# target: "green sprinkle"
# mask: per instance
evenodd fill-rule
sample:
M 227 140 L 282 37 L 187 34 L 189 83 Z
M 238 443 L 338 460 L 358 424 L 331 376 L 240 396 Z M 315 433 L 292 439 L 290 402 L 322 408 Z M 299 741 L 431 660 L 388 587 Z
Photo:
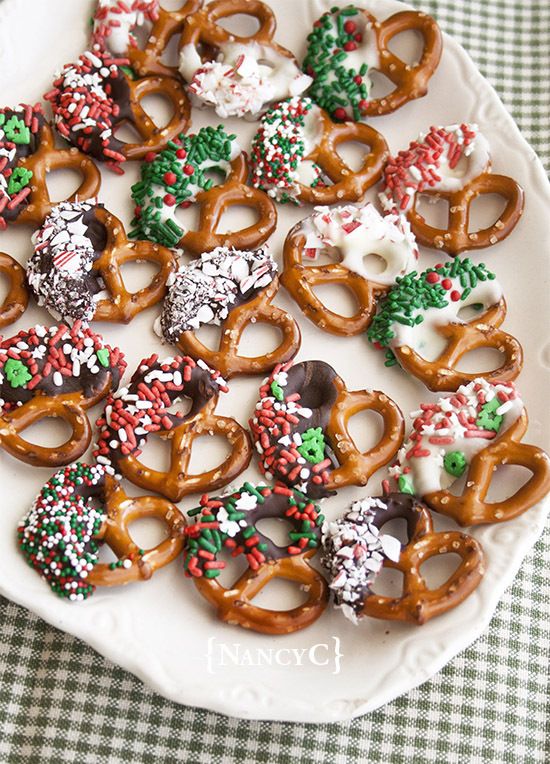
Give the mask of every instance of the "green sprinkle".
M 460 451 L 452 451 L 444 455 L 444 467 L 447 473 L 458 478 L 464 473 L 467 467 L 467 461 L 464 453 Z

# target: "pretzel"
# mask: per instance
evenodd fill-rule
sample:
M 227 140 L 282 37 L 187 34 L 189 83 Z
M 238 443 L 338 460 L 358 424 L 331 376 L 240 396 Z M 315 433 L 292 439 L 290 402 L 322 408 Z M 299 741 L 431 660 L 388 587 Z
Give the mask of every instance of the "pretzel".
M 278 290 L 277 267 L 272 257 L 264 250 L 250 252 L 218 248 L 192 262 L 170 278 L 168 295 L 165 300 L 158 331 L 166 341 L 177 345 L 182 352 L 196 359 L 200 358 L 217 370 L 227 379 L 238 374 L 268 373 L 277 364 L 292 359 L 299 349 L 301 337 L 298 325 L 287 312 L 270 304 Z M 251 323 L 264 323 L 276 327 L 281 332 L 281 342 L 275 350 L 252 357 L 240 355 L 238 351 L 242 334 Z M 206 347 L 193 331 L 205 324 L 221 325 L 221 337 L 217 351 Z
M 512 232 L 522 215 L 524 204 L 523 190 L 514 179 L 490 173 L 491 157 L 488 143 L 476 124 L 463 124 L 444 127 L 431 127 L 426 135 L 422 135 L 405 150 L 390 159 L 385 167 L 380 201 L 387 212 L 406 214 L 419 244 L 441 250 L 453 257 L 464 251 L 486 248 L 504 239 Z M 477 196 L 495 193 L 506 201 L 505 209 L 491 226 L 474 232 L 469 231 L 470 207 Z M 446 200 L 449 206 L 448 225 L 445 230 L 430 226 L 416 208 L 418 193 L 432 198 Z
M 424 404 L 419 411 L 412 414 L 415 419 L 412 433 L 399 452 L 397 462 L 388 470 L 402 492 L 416 493 L 433 510 L 449 516 L 463 526 L 506 521 L 520 515 L 541 500 L 550 490 L 550 460 L 546 453 L 537 447 L 520 442 L 527 428 L 527 413 L 513 383 L 498 383 L 479 378 L 467 385 L 461 386 L 455 395 L 439 399 L 437 403 Z M 510 497 L 502 501 L 490 502 L 486 499 L 496 468 L 505 464 L 520 465 L 532 472 L 532 477 Z M 455 480 L 463 476 L 466 482 L 461 495 L 455 495 L 448 490 Z
M 16 109 L 0 108 L 0 230 L 5 230 L 9 224 L 23 224 L 40 225 L 53 207 L 46 178 L 51 171 L 64 169 L 76 172 L 82 179 L 80 185 L 68 200 L 92 198 L 98 193 L 101 183 L 101 175 L 94 163 L 75 148 L 65 149 L 56 149 L 52 128 L 46 121 L 40 104 L 31 105 L 23 104 Z
M 176 267 L 175 257 L 168 249 L 152 243 L 142 241 L 130 243 L 126 237 L 123 224 L 101 205 L 81 202 L 59 204 L 34 235 L 34 252 L 27 265 L 28 281 L 40 305 L 44 306 L 57 318 L 86 321 L 97 320 L 128 323 L 143 310 L 159 302 L 167 292 L 166 281 Z M 152 262 L 159 267 L 150 284 L 136 292 L 128 292 L 120 268 L 129 262 Z
M 246 483 L 239 490 L 226 496 L 213 498 L 203 497 L 198 507 L 190 511 L 188 515 L 198 518 L 187 529 L 184 565 L 186 576 L 192 577 L 198 591 L 216 608 L 218 617 L 224 622 L 267 634 L 286 634 L 306 628 L 319 618 L 327 604 L 328 592 L 325 580 L 309 563 L 309 559 L 316 553 L 320 538 L 320 527 L 324 518 L 319 512 L 319 507 L 298 492 L 279 486 L 272 488 L 262 485 L 256 486 Z M 279 578 L 289 580 L 299 585 L 307 594 L 307 600 L 297 607 L 287 610 L 273 610 L 255 605 L 253 600 L 272 580 Z M 218 557 L 227 549 L 233 557 L 245 555 L 249 568 L 227 589 L 217 579 L 226 563 Z M 257 528 L 257 522 L 267 518 L 278 518 L 291 524 L 286 545 L 278 546 Z
M 324 555 L 322 561 L 331 574 L 330 587 L 334 595 L 335 603 L 352 622 L 356 623 L 364 616 L 410 622 L 420 625 L 460 604 L 477 588 L 485 571 L 485 562 L 482 547 L 474 538 L 457 531 L 434 533 L 430 515 L 426 507 L 409 494 L 393 493 L 382 497 L 370 497 L 353 503 L 349 511 L 341 518 L 323 526 Z M 459 566 L 447 580 L 434 589 L 430 588 L 421 572 L 421 565 L 432 557 L 448 553 L 457 554 L 461 559 Z M 400 597 L 382 596 L 372 591 L 373 585 L 382 568 L 396 569 L 403 573 L 403 589 Z M 407 522 L 407 542 L 403 546 L 396 537 L 381 532 L 386 522 L 402 517 Z
M 141 362 L 128 386 L 109 398 L 103 416 L 96 422 L 100 431 L 95 456 L 97 461 L 142 488 L 155 491 L 176 503 L 188 494 L 221 487 L 229 483 L 247 467 L 251 457 L 251 449 L 247 432 L 234 419 L 216 415 L 215 410 L 220 391 L 227 392 L 223 379 L 202 362 L 179 356 L 159 360 L 156 354 Z M 229 443 L 232 452 L 215 468 L 196 474 L 188 473 L 194 439 L 206 435 L 219 435 Z M 148 437 L 155 434 L 170 441 L 170 469 L 166 471 L 155 470 L 144 465 L 138 458 Z M 174 414 L 168 409 L 186 397 L 192 406 L 186 415 L 181 410 Z
M 383 219 L 371 203 L 361 207 L 345 206 L 336 208 L 318 207 L 313 214 L 293 227 L 287 236 L 284 247 L 284 269 L 281 280 L 307 317 L 321 329 L 341 336 L 351 336 L 362 333 L 369 325 L 376 310 L 377 299 L 386 293 L 397 277 L 414 268 L 418 257 L 418 250 L 407 222 L 399 216 L 387 216 Z M 317 285 L 338 284 L 344 286 L 355 298 L 357 309 L 353 316 L 344 316 L 328 309 L 314 291 Z M 378 273 L 364 261 L 365 255 L 376 253 L 385 263 L 382 273 Z M 336 262 L 320 265 L 308 265 L 308 261 L 314 263 L 320 254 L 330 254 Z
M 308 49 L 302 67 L 314 80 L 309 92 L 312 99 L 337 121 L 351 120 L 359 121 L 393 112 L 408 102 L 426 95 L 429 81 L 439 63 L 442 50 L 442 35 L 434 19 L 424 13 L 413 11 L 398 12 L 381 22 L 366 10 L 351 5 L 344 8 L 334 8 L 326 12 L 315 22 L 313 30 L 308 37 Z M 406 31 L 418 32 L 422 37 L 423 46 L 421 58 L 414 64 L 408 64 L 390 50 L 389 45 L 394 37 Z M 370 70 L 379 72 L 389 79 L 395 87 L 388 95 L 374 99 L 370 98 Z
M 38 325 L 0 343 L 0 447 L 16 458 L 31 465 L 55 467 L 77 460 L 85 452 L 91 441 L 91 429 L 85 411 L 96 404 L 117 386 L 126 366 L 123 355 L 118 348 L 112 348 L 104 343 L 100 336 L 76 322 L 71 329 L 63 325 L 47 328 Z M 47 418 L 63 419 L 71 429 L 71 434 L 63 444 L 53 447 L 40 446 L 24 439 L 21 433 L 33 424 Z
M 180 40 L 180 74 L 188 84 L 188 90 L 194 101 L 200 105 L 213 106 L 220 117 L 258 115 L 270 104 L 290 96 L 298 95 L 308 88 L 312 80 L 301 71 L 293 54 L 273 41 L 276 28 L 276 19 L 270 7 L 259 0 L 214 0 L 201 9 L 192 13 L 186 18 Z M 222 27 L 216 22 L 239 14 L 245 14 L 257 20 L 260 28 L 253 34 L 245 37 L 233 34 Z
M 82 151 L 105 163 L 110 169 L 123 174 L 121 166 L 125 161 L 143 159 L 148 153 L 161 150 L 180 133 L 186 130 L 190 122 L 190 106 L 186 95 L 180 84 L 174 78 L 155 75 L 134 79 L 128 59 L 115 57 L 95 44 L 91 50 L 83 53 L 76 64 L 67 64 L 58 75 L 53 84 L 53 89 L 43 97 L 51 103 L 56 128 L 63 137 Z M 157 126 L 141 105 L 142 99 L 152 95 L 160 95 L 170 103 L 174 113 L 165 127 Z M 141 138 L 135 143 L 123 142 L 116 137 L 117 131 L 123 124 L 129 124 Z
M 217 128 L 204 127 L 195 135 L 186 136 L 182 135 L 156 156 L 150 154 L 141 168 L 141 180 L 132 187 L 132 197 L 136 205 L 131 237 L 139 237 L 157 242 L 171 248 L 182 247 L 196 256 L 220 246 L 248 250 L 260 247 L 275 230 L 277 218 L 275 206 L 266 194 L 247 185 L 249 171 L 246 157 L 237 144 L 235 135 L 228 135 L 220 124 Z M 243 229 L 226 233 L 218 233 L 217 228 L 225 211 L 232 206 L 249 207 L 257 213 L 258 221 Z M 198 230 L 186 230 L 175 214 L 178 207 L 188 207 L 195 202 L 199 208 Z M 222 176 L 217 186 L 210 174 Z
M 264 190 L 279 202 L 305 203 L 326 205 L 359 201 L 370 187 L 380 179 L 388 154 L 387 144 L 383 136 L 371 127 L 364 124 L 348 122 L 336 125 L 328 115 L 308 98 L 295 97 L 277 104 L 266 113 L 253 140 L 251 158 L 253 186 Z M 369 146 L 370 152 L 364 156 L 359 170 L 352 169 L 338 154 L 338 146 L 352 142 Z
M 153 496 L 128 497 L 122 487 L 99 465 L 88 465 L 77 462 L 59 471 L 47 482 L 18 528 L 19 545 L 29 565 L 42 575 L 56 594 L 71 601 L 81 601 L 90 597 L 98 586 L 117 586 L 150 579 L 155 571 L 169 564 L 179 555 L 183 547 L 185 519 L 178 509 L 168 501 Z M 133 541 L 129 527 L 133 522 L 143 518 L 156 518 L 165 525 L 169 536 L 152 549 L 144 550 Z M 116 555 L 118 561 L 110 563 L 99 563 L 99 548 L 105 543 Z
M 521 371 L 523 354 L 521 346 L 516 339 L 499 328 L 506 315 L 506 306 L 501 285 L 483 263 L 475 266 L 470 259 L 455 259 L 451 262 L 440 264 L 417 275 L 415 271 L 398 279 L 398 284 L 391 289 L 368 330 L 368 338 L 380 349 L 386 348 L 387 367 L 397 363 L 433 391 L 451 391 L 481 376 L 490 381 L 508 382 L 515 379 Z M 482 348 L 498 349 L 504 358 L 499 368 L 471 374 L 457 369 L 460 359 L 471 351 Z M 459 309 L 471 306 L 479 311 L 469 322 L 460 318 Z
M 397 405 L 384 393 L 365 390 L 350 392 L 331 366 L 322 361 L 306 361 L 292 366 L 292 362 L 277 366 L 261 387 L 259 400 L 250 427 L 260 458 L 260 469 L 268 481 L 277 480 L 315 499 L 324 497 L 347 485 L 365 485 L 372 474 L 380 467 L 388 463 L 397 452 L 403 436 L 403 418 Z M 376 445 L 364 453 L 360 452 L 350 436 L 348 427 L 349 421 L 355 414 L 368 409 L 379 414 L 383 421 L 383 433 Z
M 0 306 L 0 328 L 13 323 L 21 317 L 25 311 L 28 305 L 29 296 L 25 278 L 25 271 L 17 261 L 7 254 L 0 252 L 0 271 L 6 278 L 8 282 L 8 292 L 4 300 Z

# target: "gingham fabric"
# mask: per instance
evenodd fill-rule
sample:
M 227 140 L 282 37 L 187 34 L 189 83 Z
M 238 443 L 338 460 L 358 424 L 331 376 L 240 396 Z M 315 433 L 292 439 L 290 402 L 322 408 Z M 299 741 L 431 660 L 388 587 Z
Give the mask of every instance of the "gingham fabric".
M 531 764 L 550 760 L 550 691 L 549 668 L 550 622 L 550 585 L 547 573 L 550 556 L 550 528 L 524 563 L 514 585 L 503 597 L 487 633 L 429 682 L 378 711 L 350 723 L 317 726 L 243 721 L 167 702 L 143 686 L 137 679 L 106 661 L 81 642 L 55 630 L 22 609 L 0 598 L 0 762 L 157 762 L 172 761 L 197 763 L 298 761 L 302 762 L 444 762 L 448 764 L 492 763 Z M 550 131 L 549 127 L 550 9 L 549 0 L 417 0 L 417 6 L 435 15 L 442 27 L 463 43 L 488 79 L 494 84 L 530 142 L 547 163 L 550 159 Z

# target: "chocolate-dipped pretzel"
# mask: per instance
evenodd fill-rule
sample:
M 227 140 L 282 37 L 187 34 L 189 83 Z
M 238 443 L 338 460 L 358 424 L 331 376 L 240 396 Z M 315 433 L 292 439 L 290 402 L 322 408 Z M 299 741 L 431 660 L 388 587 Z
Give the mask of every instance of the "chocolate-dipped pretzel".
M 72 328 L 62 325 L 48 328 L 38 325 L 0 343 L 0 447 L 16 458 L 35 466 L 60 466 L 79 459 L 91 443 L 91 428 L 85 411 L 116 389 L 126 366 L 123 355 L 118 348 L 112 348 L 104 343 L 101 336 L 75 322 Z M 33 424 L 47 418 L 61 418 L 71 427 L 71 435 L 63 444 L 54 447 L 40 446 L 24 439 L 21 433 Z
M 33 236 L 34 250 L 27 264 L 27 279 L 39 304 L 44 306 L 56 319 L 89 321 L 94 320 L 128 323 L 141 311 L 159 302 L 165 296 L 167 279 L 176 267 L 175 257 L 168 248 L 146 241 L 128 242 L 122 222 L 101 205 L 89 202 L 62 203 L 54 208 L 42 226 Z M 121 269 L 124 264 L 143 261 L 153 263 L 159 268 L 149 285 L 136 292 L 129 292 L 125 285 Z
M 40 104 L 22 104 L 16 109 L 0 108 L 0 230 L 5 230 L 9 224 L 25 224 L 40 225 L 53 207 L 47 184 L 47 176 L 49 172 L 62 169 L 73 170 L 81 177 L 81 184 L 68 200 L 92 198 L 97 195 L 101 184 L 100 172 L 92 161 L 75 148 L 56 149 L 52 128 L 45 118 Z
M 434 533 L 430 514 L 426 507 L 410 494 L 392 493 L 384 496 L 367 498 L 354 502 L 346 513 L 334 522 L 326 522 L 323 527 L 323 563 L 330 575 L 329 586 L 333 594 L 335 603 L 354 624 L 364 616 L 411 622 L 420 625 L 460 604 L 478 587 L 485 570 L 483 550 L 473 537 L 454 531 Z M 460 564 L 448 579 L 435 588 L 430 588 L 421 572 L 421 565 L 432 557 L 456 553 L 461 559 Z M 382 568 L 396 569 L 403 573 L 403 589 L 400 597 L 381 596 L 372 590 Z M 397 518 L 406 520 L 407 543 L 401 544 L 397 538 L 383 532 L 384 524 Z
M 98 420 L 99 436 L 95 456 L 98 462 L 113 469 L 115 473 L 124 477 L 144 489 L 153 490 L 174 501 L 179 501 L 187 494 L 221 487 L 229 483 L 247 467 L 252 454 L 247 432 L 236 420 L 215 414 L 219 393 L 228 390 L 218 372 L 212 370 L 202 361 L 179 356 L 159 360 L 156 354 L 141 362 L 127 386 L 108 399 L 103 415 Z M 194 439 L 204 435 L 219 435 L 229 442 L 231 451 L 221 464 L 212 469 L 196 474 L 188 471 Z M 147 439 L 154 435 L 170 441 L 170 467 L 168 471 L 155 470 L 143 464 L 139 458 Z M 172 406 L 186 399 L 192 403 L 188 412 L 169 410 Z
M 302 93 L 311 83 L 311 78 L 301 71 L 292 53 L 273 41 L 276 28 L 275 15 L 269 6 L 259 0 L 213 0 L 186 18 L 180 40 L 180 73 L 187 83 L 194 102 L 204 106 L 213 106 L 220 117 L 254 115 L 262 112 L 270 103 Z M 229 18 L 238 14 L 245 14 L 258 20 L 259 27 L 252 35 L 240 36 L 230 32 L 217 23 L 222 19 Z
M 0 252 L 0 274 L 6 278 L 8 283 L 8 291 L 0 307 L 0 329 L 16 321 L 25 311 L 28 305 L 29 295 L 25 278 L 25 271 L 19 263 L 8 254 Z
M 131 236 L 152 240 L 171 248 L 180 247 L 197 256 L 219 247 L 233 247 L 244 250 L 257 248 L 266 242 L 275 229 L 277 218 L 274 204 L 264 192 L 248 186 L 248 161 L 238 144 L 234 134 L 227 134 L 221 124 L 216 128 L 204 127 L 195 135 L 181 135 L 159 154 L 147 156 L 141 168 L 141 180 L 132 187 L 132 197 L 136 205 Z M 225 211 L 232 206 L 247 207 L 256 213 L 258 220 L 245 228 L 225 233 L 218 233 L 217 228 Z M 187 230 L 176 214 L 178 207 L 186 208 L 195 203 L 199 208 L 199 221 L 197 230 Z
M 314 24 L 313 30 L 308 37 L 308 48 L 303 64 L 304 71 L 314 79 L 308 95 L 336 121 L 352 120 L 363 121 L 370 117 L 391 113 L 409 101 L 426 95 L 428 82 L 439 63 L 442 50 L 442 35 L 434 19 L 424 13 L 410 10 L 394 14 L 383 21 L 379 21 L 367 10 L 351 5 L 343 8 L 335 7 L 324 13 Z M 389 45 L 394 37 L 406 31 L 418 32 L 422 37 L 422 54 L 417 62 L 409 65 L 390 50 Z M 371 71 L 383 73 L 395 86 L 388 94 L 377 98 L 370 98 Z
M 184 90 L 174 78 L 154 75 L 135 79 L 126 58 L 117 58 L 97 44 L 83 54 L 76 63 L 67 64 L 58 74 L 53 84 L 53 89 L 43 96 L 51 103 L 56 128 L 63 137 L 82 151 L 100 161 L 119 173 L 123 172 L 121 164 L 128 160 L 140 160 L 149 153 L 161 150 L 176 136 L 188 128 L 190 113 L 190 106 Z M 168 124 L 163 127 L 157 126 L 141 105 L 144 97 L 158 95 L 168 100 L 173 108 L 173 114 Z M 130 124 L 141 138 L 135 143 L 124 142 L 116 137 L 117 129 L 125 124 Z
M 187 576 L 192 577 L 199 592 L 216 608 L 218 617 L 225 622 L 263 633 L 286 634 L 308 627 L 321 615 L 327 604 L 327 587 L 323 577 L 307 562 L 318 550 L 320 539 L 320 529 L 323 519 L 318 507 L 300 492 L 280 486 L 270 487 L 245 483 L 241 489 L 226 496 L 210 498 L 204 495 L 199 506 L 188 514 L 196 519 L 187 529 L 184 565 Z M 307 595 L 305 603 L 288 610 L 273 610 L 255 605 L 253 600 L 270 581 L 279 578 L 296 582 Z M 226 563 L 221 558 L 224 551 L 230 552 L 232 557 L 244 555 L 249 567 L 228 589 L 217 580 Z M 257 527 L 257 522 L 269 518 L 277 518 L 291 523 L 287 543 L 279 547 Z
M 268 481 L 275 480 L 301 491 L 312 498 L 324 497 L 347 485 L 365 485 L 368 479 L 377 469 L 390 461 L 399 448 L 404 432 L 403 418 L 397 405 L 384 393 L 365 390 L 350 392 L 332 367 L 323 361 L 307 361 L 293 365 L 289 363 L 276 368 L 260 389 L 260 397 L 249 425 L 260 457 L 260 468 Z M 348 428 L 349 421 L 356 413 L 371 409 L 383 418 L 383 433 L 376 445 L 364 453 L 360 452 L 351 438 Z
M 368 337 L 378 348 L 386 349 L 386 366 L 398 363 L 405 370 L 422 381 L 431 391 L 451 391 L 479 377 L 500 382 L 513 381 L 521 372 L 523 356 L 521 345 L 516 339 L 499 328 L 506 315 L 506 306 L 502 288 L 495 276 L 483 263 L 476 265 L 469 259 L 456 259 L 429 269 L 418 275 L 415 271 L 397 279 L 398 283 L 379 305 L 379 310 L 368 330 Z M 472 350 L 492 347 L 502 353 L 503 359 L 499 368 L 473 373 L 462 372 L 458 367 L 460 360 Z M 468 307 L 474 310 L 474 316 L 468 320 L 461 318 L 460 310 Z
M 29 565 L 42 575 L 56 594 L 71 601 L 82 601 L 90 597 L 98 586 L 118 586 L 151 578 L 154 572 L 172 562 L 182 550 L 185 525 L 185 520 L 178 508 L 164 499 L 152 496 L 128 497 L 120 485 L 108 474 L 103 466 L 83 464 L 76 462 L 57 472 L 43 487 L 31 508 L 18 527 L 19 546 Z M 135 520 L 154 518 L 161 521 L 166 527 L 168 537 L 151 549 L 143 549 L 133 541 L 129 527 Z M 99 563 L 99 549 L 104 543 L 116 554 L 117 562 Z
M 371 203 L 361 207 L 345 206 L 335 208 L 317 207 L 312 215 L 295 225 L 287 235 L 284 247 L 284 271 L 280 279 L 307 317 L 321 329 L 338 335 L 349 336 L 359 334 L 368 327 L 376 310 L 377 299 L 386 293 L 397 277 L 414 268 L 418 257 L 418 249 L 406 220 L 399 216 L 381 216 Z M 317 285 L 339 284 L 352 294 L 358 305 L 353 316 L 344 316 L 328 308 L 314 291 Z M 364 259 L 370 254 L 376 254 L 385 264 L 379 272 Z M 316 265 L 320 255 L 329 255 L 334 262 Z
M 301 335 L 297 324 L 287 312 L 273 305 L 271 301 L 278 291 L 277 265 L 265 249 L 250 252 L 224 248 L 217 248 L 182 268 L 169 278 L 169 289 L 157 329 L 167 342 L 174 344 L 185 354 L 204 361 L 210 366 L 220 371 L 224 378 L 228 379 L 238 374 L 268 373 L 277 363 L 284 363 L 293 358 L 299 349 Z M 279 329 L 282 339 L 276 349 L 263 354 L 258 351 L 254 357 L 239 355 L 239 346 L 243 332 L 252 324 L 264 323 Z M 214 350 L 204 345 L 194 332 L 204 325 L 221 325 L 220 345 Z
M 390 159 L 385 167 L 380 200 L 386 212 L 405 214 L 420 245 L 440 249 L 454 257 L 464 251 L 489 247 L 506 238 L 516 226 L 523 212 L 524 200 L 523 190 L 516 181 L 509 177 L 492 173 L 489 143 L 476 125 L 463 123 L 444 127 L 432 126 L 406 149 Z M 477 197 L 493 193 L 506 201 L 503 211 L 492 225 L 477 231 L 469 231 L 470 206 Z M 449 206 L 447 229 L 442 229 L 429 225 L 416 207 L 418 194 L 447 201 Z
M 389 473 L 399 490 L 419 496 L 432 510 L 450 516 L 463 526 L 506 521 L 526 511 L 544 497 L 550 490 L 550 460 L 547 454 L 539 448 L 521 442 L 527 428 L 527 413 L 513 382 L 501 383 L 480 378 L 458 388 L 455 394 L 442 397 L 435 403 L 421 404 L 420 409 L 411 415 L 414 419 L 412 431 L 398 453 L 396 463 L 389 468 Z M 497 468 L 503 465 L 519 465 L 528 469 L 531 475 L 530 479 L 507 498 L 500 501 L 487 501 L 487 495 Z M 466 482 L 459 496 L 449 490 L 453 483 L 462 476 Z
M 388 154 L 387 144 L 383 136 L 371 127 L 363 124 L 349 122 L 337 124 L 332 121 L 327 113 L 314 104 L 310 98 L 296 96 L 273 106 L 263 117 L 258 131 L 253 139 L 251 157 L 253 185 L 281 203 L 335 204 L 348 201 L 353 202 L 361 200 L 367 190 L 380 179 Z M 338 147 L 351 141 L 369 147 L 369 151 L 362 159 L 361 166 L 356 170 L 351 168 L 338 153 Z

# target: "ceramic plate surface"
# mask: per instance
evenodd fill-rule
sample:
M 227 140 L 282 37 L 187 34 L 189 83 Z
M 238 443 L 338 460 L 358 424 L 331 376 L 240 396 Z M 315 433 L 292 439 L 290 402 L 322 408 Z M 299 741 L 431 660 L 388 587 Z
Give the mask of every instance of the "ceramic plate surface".
M 29 468 L 0 452 L 3 500 L 0 515 L 0 593 L 37 613 L 53 625 L 83 639 L 102 654 L 131 672 L 169 699 L 241 717 L 316 722 L 348 719 L 376 708 L 425 681 L 484 631 L 505 588 L 511 583 L 524 558 L 540 534 L 550 505 L 544 502 L 513 521 L 474 530 L 488 557 L 487 573 L 479 589 L 461 606 L 420 628 L 369 619 L 356 628 L 330 609 L 309 629 L 283 637 L 267 637 L 221 624 L 176 563 L 156 574 L 150 583 L 99 592 L 85 603 L 73 605 L 55 598 L 43 581 L 25 563 L 15 544 L 16 524 L 52 471 Z M 543 336 L 548 324 L 548 271 L 550 194 L 543 168 L 488 83 L 483 79 L 464 50 L 446 36 L 442 61 L 430 84 L 429 95 L 371 123 L 385 136 L 393 153 L 406 145 L 429 125 L 476 121 L 491 143 L 494 171 L 515 177 L 525 189 L 526 205 L 523 218 L 508 240 L 472 257 L 496 271 L 503 285 L 510 310 L 504 327 L 522 342 L 527 363 L 518 382 L 531 419 L 526 441 L 547 447 L 550 344 Z M 0 4 L 1 105 L 39 100 L 50 87 L 54 72 L 65 62 L 75 60 L 86 47 L 93 2 L 6 0 Z M 339 338 L 322 333 L 307 321 L 283 291 L 275 301 L 292 312 L 300 322 L 304 340 L 297 360 L 321 358 L 332 363 L 351 389 L 382 389 L 395 399 L 406 414 L 433 397 L 415 380 L 383 365 L 383 355 L 367 345 L 365 337 Z M 279 21 L 277 39 L 301 59 L 310 24 L 336 0 L 270 0 Z M 143 313 L 127 327 L 94 325 L 111 344 L 119 344 L 127 354 L 130 372 L 150 352 L 171 353 L 151 331 L 157 308 Z M 102 201 L 128 225 L 133 211 L 128 189 L 137 177 L 138 166 L 130 162 L 123 178 L 103 170 Z M 236 379 L 218 409 L 246 422 L 256 400 L 259 378 Z M 376 474 L 365 489 L 345 489 L 325 503 L 323 510 L 330 518 L 339 515 L 355 497 L 379 493 L 381 473 Z M 282 243 L 289 228 L 309 211 L 279 206 L 279 225 L 270 245 L 280 263 Z M 0 234 L 0 248 L 25 262 L 29 254 L 29 228 Z M 35 306 L 4 334 L 8 336 L 37 322 L 55 323 L 45 312 Z M 296 593 L 281 587 L 262 593 L 257 604 L 296 603 Z M 372 0 L 364 4 L 381 19 L 404 8 L 392 0 Z M 227 125 L 247 147 L 256 124 L 228 119 Z M 213 113 L 193 112 L 193 129 L 217 122 Z M 194 463 L 219 457 L 218 444 L 202 449 Z M 260 328 L 247 340 L 248 348 L 272 338 Z M 422 268 L 437 262 L 432 251 L 421 252 Z M 156 530 L 143 525 L 138 529 L 144 544 Z M 242 477 L 252 481 L 261 477 L 253 465 Z M 54 181 L 60 191 L 73 181 L 62 176 Z M 331 302 L 345 309 L 345 300 L 338 294 Z M 363 426 L 361 445 L 374 433 Z M 196 504 L 192 497 L 180 504 L 186 510 Z M 437 517 L 437 528 L 453 527 Z

